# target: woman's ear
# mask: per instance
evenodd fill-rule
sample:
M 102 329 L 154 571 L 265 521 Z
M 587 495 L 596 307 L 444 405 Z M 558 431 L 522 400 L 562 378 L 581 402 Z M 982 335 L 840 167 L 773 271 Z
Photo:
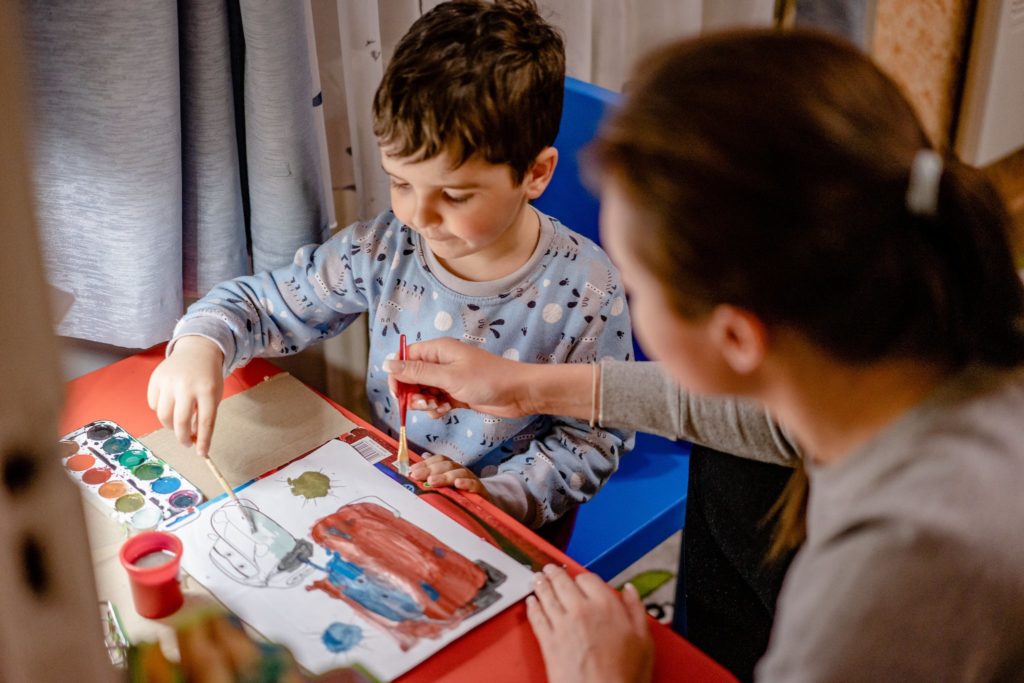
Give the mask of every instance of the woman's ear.
M 556 148 L 550 146 L 541 150 L 526 173 L 523 184 L 528 199 L 535 199 L 541 196 L 551 180 L 558 161 L 558 152 Z
M 768 335 L 766 326 L 756 315 L 743 309 L 723 304 L 716 306 L 711 315 L 709 323 L 709 330 L 717 344 L 722 357 L 735 373 L 742 375 L 749 375 L 761 367 L 767 350 Z

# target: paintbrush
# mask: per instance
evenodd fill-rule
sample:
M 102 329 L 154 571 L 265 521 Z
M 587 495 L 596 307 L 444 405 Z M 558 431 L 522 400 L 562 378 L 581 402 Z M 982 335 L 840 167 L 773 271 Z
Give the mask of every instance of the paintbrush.
M 257 533 L 257 527 L 250 508 L 242 505 L 234 491 L 225 479 L 215 464 L 211 457 L 207 456 L 204 459 L 213 474 L 227 494 L 239 509 L 248 522 L 253 534 Z
M 397 388 L 397 395 L 399 406 L 400 425 L 399 440 L 397 455 L 397 464 L 399 473 L 406 477 L 409 469 L 409 455 L 406 432 L 406 417 L 409 399 L 410 387 L 399 381 Z M 399 360 L 407 360 L 407 349 L 406 338 L 403 333 L 400 338 Z

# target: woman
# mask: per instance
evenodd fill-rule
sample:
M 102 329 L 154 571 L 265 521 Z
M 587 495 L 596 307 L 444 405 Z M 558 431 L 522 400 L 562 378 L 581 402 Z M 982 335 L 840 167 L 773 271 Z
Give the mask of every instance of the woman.
M 790 461 L 801 453 L 810 481 L 805 542 L 786 578 L 768 652 L 758 668 L 758 680 L 1009 680 L 1024 677 L 1024 503 L 1018 489 L 1024 476 L 1024 295 L 1009 253 L 1006 215 L 993 190 L 976 172 L 933 153 L 912 110 L 895 85 L 855 49 L 819 35 L 752 32 L 714 36 L 664 47 L 640 64 L 629 98 L 602 130 L 591 155 L 600 175 L 603 242 L 628 283 L 637 337 L 685 392 L 643 364 L 602 363 L 594 392 L 595 369 L 514 364 L 448 340 L 413 346 L 411 362 L 391 364 L 396 380 L 436 387 L 420 407 L 470 406 L 499 415 L 558 413 L 682 437 L 740 455 Z M 642 680 L 650 675 L 649 639 L 635 594 L 613 601 L 592 574 L 572 579 L 558 569 L 548 569 L 527 609 L 553 681 Z M 801 496 L 795 492 L 783 512 L 782 542 L 800 537 Z

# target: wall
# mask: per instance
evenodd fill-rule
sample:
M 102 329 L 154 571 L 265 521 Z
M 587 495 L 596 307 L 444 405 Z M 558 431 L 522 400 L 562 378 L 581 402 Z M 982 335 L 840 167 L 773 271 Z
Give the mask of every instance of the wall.
M 960 99 L 965 62 L 969 51 L 970 23 L 977 0 L 877 0 L 872 50 L 877 61 L 903 88 L 919 114 L 933 143 L 942 150 L 950 149 L 956 114 Z M 1002 194 L 1014 220 L 1011 240 L 1019 262 L 1024 263 L 1024 149 L 984 168 Z
M 986 170 L 1004 197 L 1013 220 L 1013 230 L 1011 234 L 1011 239 L 1017 259 L 1018 265 L 1024 267 L 1024 149 L 986 167 Z

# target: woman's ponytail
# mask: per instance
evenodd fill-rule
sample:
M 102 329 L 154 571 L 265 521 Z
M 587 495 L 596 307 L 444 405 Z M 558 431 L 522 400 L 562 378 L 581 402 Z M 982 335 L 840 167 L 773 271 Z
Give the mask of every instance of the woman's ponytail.
M 1024 286 L 1015 268 L 1008 235 L 1009 217 L 994 187 L 979 171 L 956 161 L 948 161 L 945 166 L 939 186 L 937 211 L 931 225 L 920 226 L 936 233 L 930 237 L 939 253 L 940 282 L 936 283 L 933 305 L 945 330 L 936 330 L 950 342 L 951 360 L 956 364 L 979 362 L 1007 366 L 1024 362 Z

